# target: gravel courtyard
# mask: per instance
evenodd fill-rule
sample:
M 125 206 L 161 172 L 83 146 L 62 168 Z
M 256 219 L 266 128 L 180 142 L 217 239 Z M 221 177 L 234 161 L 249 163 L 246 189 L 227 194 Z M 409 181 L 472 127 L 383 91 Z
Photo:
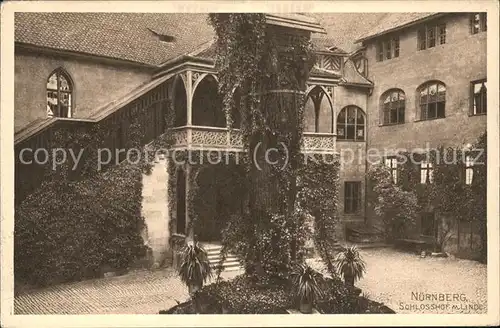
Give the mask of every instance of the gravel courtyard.
M 487 265 L 473 261 L 450 258 L 421 257 L 410 253 L 397 251 L 391 248 L 379 248 L 377 249 L 361 249 L 360 253 L 366 263 L 367 271 L 364 277 L 356 284 L 368 298 L 384 303 L 398 313 L 487 313 Z
M 448 258 L 422 258 L 412 254 L 400 252 L 390 248 L 361 249 L 361 253 L 367 264 L 367 272 L 364 278 L 356 284 L 371 299 L 382 302 L 399 313 L 487 313 L 487 291 L 486 265 L 472 261 Z M 171 268 L 157 271 L 135 271 L 123 276 L 106 278 L 66 284 L 21 293 L 14 298 L 15 314 L 155 314 L 176 304 L 176 300 L 183 301 L 188 297 L 186 288 L 180 281 Z M 229 279 L 239 273 L 238 271 L 224 273 L 224 278 Z M 322 264 L 312 260 L 318 270 Z

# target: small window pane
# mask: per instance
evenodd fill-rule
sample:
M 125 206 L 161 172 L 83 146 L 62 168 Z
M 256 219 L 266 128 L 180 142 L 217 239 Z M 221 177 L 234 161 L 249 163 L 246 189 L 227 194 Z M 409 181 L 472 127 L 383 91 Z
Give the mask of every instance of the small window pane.
M 345 128 L 344 124 L 339 124 L 337 130 L 338 136 L 341 137 L 345 137 Z
M 399 38 L 394 38 L 393 42 L 394 46 L 394 57 L 399 57 Z
M 47 83 L 47 89 L 56 90 L 57 90 L 57 76 L 58 75 L 54 74 L 50 76 Z
M 65 91 L 70 91 L 70 87 L 68 82 L 66 78 L 62 75 L 60 77 L 60 90 Z
M 445 44 L 446 42 L 446 25 L 440 25 L 439 28 L 439 43 L 441 44 Z
M 426 48 L 426 30 L 423 29 L 418 31 L 418 49 L 421 50 L 425 50 Z
M 359 110 L 357 110 L 357 124 L 364 124 L 364 118 L 363 113 Z
M 472 34 L 476 34 L 480 32 L 480 15 L 481 14 L 477 13 L 475 14 L 474 14 L 471 22 L 472 26 L 471 25 L 471 30 Z
M 420 92 L 420 103 L 423 104 L 427 103 L 428 90 L 427 88 L 423 88 Z
M 398 123 L 404 123 L 405 121 L 405 108 L 403 107 L 401 107 L 397 110 L 399 111 L 398 118 Z
M 347 111 L 347 123 L 350 124 L 354 124 L 355 122 L 355 108 L 351 107 L 349 107 Z
M 349 125 L 345 128 L 347 129 L 347 133 L 346 138 L 350 140 L 354 140 L 355 138 L 355 127 L 353 125 Z
M 472 114 L 482 114 L 486 113 L 487 103 L 487 85 L 486 81 L 479 81 L 473 83 L 473 110 Z
M 435 32 L 435 27 L 430 27 L 432 28 L 428 28 L 427 33 L 427 47 L 430 48 L 435 46 L 436 37 Z

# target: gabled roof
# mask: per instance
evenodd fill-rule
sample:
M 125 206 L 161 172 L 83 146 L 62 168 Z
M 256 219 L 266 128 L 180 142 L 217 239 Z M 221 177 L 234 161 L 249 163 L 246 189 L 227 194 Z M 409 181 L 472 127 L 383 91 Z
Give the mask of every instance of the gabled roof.
M 46 48 L 117 59 L 152 66 L 158 66 L 180 56 L 192 54 L 195 58 L 214 59 L 215 47 L 205 47 L 214 39 L 214 32 L 208 21 L 207 13 L 70 13 L 66 12 L 52 13 L 27 13 L 17 12 L 15 16 L 15 39 L 18 44 L 26 44 Z M 291 14 L 269 14 L 277 20 L 298 21 L 314 27 L 317 21 L 328 34 L 313 34 L 312 42 L 318 50 L 341 54 L 354 52 L 360 49 L 361 45 L 356 43 L 396 30 L 435 16 L 438 13 L 307 13 L 306 15 L 289 13 Z M 170 42 L 160 41 L 161 36 L 165 37 Z
M 360 42 L 379 36 L 413 25 L 421 22 L 428 19 L 437 17 L 441 13 L 433 13 L 415 12 L 410 13 L 401 13 L 387 14 L 372 29 L 366 31 L 362 34 L 358 36 L 358 39 L 354 42 Z
M 313 35 L 313 43 L 323 48 L 328 48 L 335 46 L 339 52 L 344 52 L 351 53 L 359 49 L 361 45 L 355 44 L 355 40 L 362 34 L 373 29 L 388 13 L 307 13 L 318 20 L 327 33 L 324 37 L 321 35 Z
M 154 66 L 158 65 L 170 59 L 193 51 L 214 37 L 213 30 L 207 21 L 207 14 L 179 13 L 174 14 L 154 13 L 67 13 L 63 12 L 55 13 L 25 13 L 17 12 L 15 16 L 15 42 L 60 50 L 70 51 L 104 57 L 109 57 Z M 173 42 L 160 41 L 159 34 L 173 37 Z

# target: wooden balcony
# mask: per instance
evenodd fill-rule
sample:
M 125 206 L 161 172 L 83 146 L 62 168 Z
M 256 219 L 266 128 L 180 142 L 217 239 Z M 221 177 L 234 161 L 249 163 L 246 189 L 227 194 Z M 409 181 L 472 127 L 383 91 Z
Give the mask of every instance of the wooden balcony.
M 203 126 L 185 126 L 173 128 L 173 133 L 174 143 L 171 149 L 181 149 L 227 151 L 242 152 L 243 148 L 242 135 L 240 130 L 234 129 L 230 131 L 226 128 L 211 127 Z M 327 133 L 315 133 L 307 132 L 303 134 L 302 145 L 302 151 L 305 153 L 335 153 L 336 145 L 336 138 L 335 134 Z

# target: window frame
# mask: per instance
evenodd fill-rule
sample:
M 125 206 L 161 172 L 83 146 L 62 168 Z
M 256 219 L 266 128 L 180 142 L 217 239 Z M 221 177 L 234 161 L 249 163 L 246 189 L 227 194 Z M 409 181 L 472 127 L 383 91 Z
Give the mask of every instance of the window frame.
M 382 125 L 393 125 L 404 124 L 406 120 L 406 95 L 403 90 L 395 88 L 386 91 L 382 94 L 380 106 L 382 111 Z M 391 119 L 392 115 L 392 111 L 395 110 L 397 119 L 394 123 Z M 392 95 L 397 92 L 397 100 L 395 101 L 392 100 Z M 399 106 L 401 101 L 400 98 L 402 94 L 404 102 L 403 107 Z M 389 96 L 390 100 L 389 103 L 390 105 L 388 109 L 386 107 L 386 101 Z M 393 108 L 393 104 L 397 104 L 395 108 Z M 401 109 L 403 113 L 401 121 L 401 119 Z
M 479 34 L 481 34 L 481 32 L 486 32 L 487 30 L 487 13 L 485 12 L 475 12 L 477 13 L 472 13 L 470 17 L 470 34 L 474 35 Z M 477 32 L 475 28 L 476 20 L 476 15 L 479 15 L 478 22 L 479 26 L 477 30 Z
M 472 116 L 476 116 L 487 115 L 487 78 L 476 80 L 470 82 L 470 106 L 469 115 Z M 475 91 L 474 89 L 476 84 L 483 84 L 485 88 L 485 96 L 484 94 L 485 99 L 481 99 L 481 105 L 484 105 L 484 111 L 478 112 L 475 105 Z M 482 96 L 481 92 L 479 95 Z
M 384 165 L 390 170 L 392 178 L 393 184 L 397 184 L 399 180 L 399 161 L 397 156 L 388 156 L 384 158 Z M 387 162 L 388 161 L 390 162 L 389 166 Z
M 446 27 L 446 23 L 436 23 L 432 24 L 427 24 L 423 26 L 417 30 L 417 51 L 428 50 L 426 49 L 434 48 L 440 45 L 446 44 L 446 36 L 447 32 Z M 434 45 L 430 46 L 430 40 L 433 40 L 433 44 Z M 430 35 L 429 31 L 433 32 Z
M 55 93 L 57 100 L 57 114 L 50 108 L 52 112 L 52 117 L 47 113 L 48 118 L 57 117 L 66 118 L 70 118 L 74 117 L 74 85 L 73 81 L 68 73 L 64 69 L 60 67 L 51 72 L 48 77 L 46 81 L 46 91 L 45 93 L 48 107 L 49 93 Z M 62 108 L 61 103 L 62 95 L 69 95 L 68 99 L 67 116 L 62 116 L 61 114 Z M 53 75 L 57 76 L 56 77 L 56 89 L 50 88 L 48 86 L 50 80 Z M 61 76 L 65 79 L 69 87 L 69 91 L 62 90 L 61 85 Z
M 362 198 L 361 189 L 361 181 L 344 181 L 344 214 L 355 214 L 361 212 L 361 196 Z M 349 190 L 349 195 L 348 193 Z
M 420 119 L 416 121 L 422 121 L 446 118 L 446 103 L 447 89 L 446 84 L 440 81 L 436 80 L 432 80 L 422 83 L 417 89 L 417 101 L 419 112 Z M 431 96 L 430 92 L 432 86 L 436 85 L 436 101 L 431 101 L 429 100 Z M 444 101 L 439 101 L 438 95 L 440 87 L 444 88 Z M 427 90 L 426 100 L 425 104 L 422 103 L 422 97 L 421 97 L 423 89 Z M 439 111 L 438 104 L 443 102 L 443 110 L 442 117 L 438 115 Z M 431 117 L 429 113 L 432 104 L 435 104 L 435 115 Z M 424 111 L 422 106 L 425 105 L 425 115 L 423 115 Z
M 465 175 L 465 181 L 464 181 L 466 185 L 472 185 L 474 177 L 474 159 L 472 154 L 469 153 L 465 155 L 464 168 L 465 172 L 464 177 Z
M 432 163 L 427 160 L 423 160 L 419 163 L 420 183 L 420 184 L 424 185 L 429 184 L 433 184 L 434 182 L 434 168 L 433 163 Z M 427 172 L 425 173 L 426 179 L 425 177 L 425 182 L 422 182 L 422 175 L 423 171 Z
M 376 61 L 379 62 L 396 58 L 398 58 L 400 54 L 400 43 L 399 36 L 393 36 L 379 40 L 376 44 Z
M 343 107 L 337 116 L 336 125 L 336 136 L 337 141 L 345 141 L 360 142 L 364 142 L 366 137 L 366 126 L 367 128 L 366 120 L 366 116 L 364 111 L 359 107 L 355 105 L 349 105 L 344 107 Z M 354 123 L 348 123 L 348 113 L 351 108 L 355 109 L 354 118 Z M 348 136 L 347 129 L 348 126 L 354 126 L 354 139 L 348 139 L 347 136 Z M 363 137 L 360 139 L 357 135 L 358 127 L 362 127 L 363 133 Z M 339 122 L 339 117 L 345 110 L 345 118 L 344 122 Z M 363 118 L 363 124 L 358 123 L 358 112 L 360 112 Z M 339 130 L 339 126 L 343 126 L 344 131 L 344 135 L 340 137 Z

